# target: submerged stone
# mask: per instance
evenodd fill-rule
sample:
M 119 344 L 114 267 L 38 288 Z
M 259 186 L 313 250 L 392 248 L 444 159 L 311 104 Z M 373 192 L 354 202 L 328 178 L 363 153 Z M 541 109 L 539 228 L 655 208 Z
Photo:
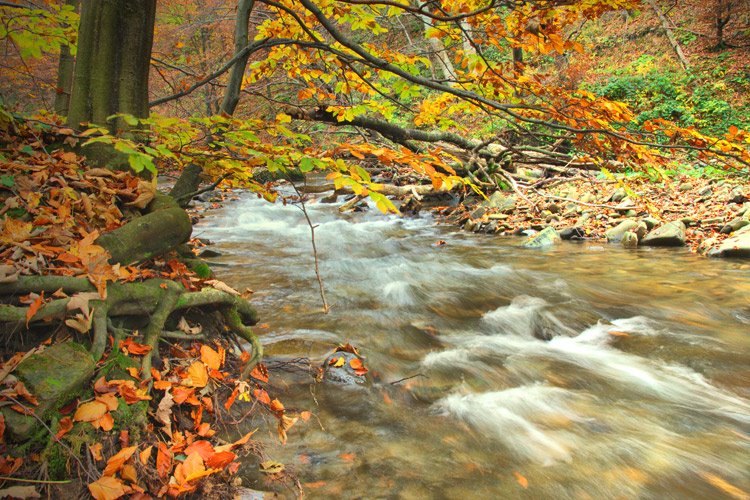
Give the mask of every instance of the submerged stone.
M 38 400 L 39 405 L 33 408 L 36 416 L 43 420 L 52 412 L 65 404 L 75 397 L 82 386 L 92 377 L 95 367 L 95 362 L 85 346 L 72 342 L 63 342 L 49 347 L 43 351 L 31 356 L 19 364 L 14 374 Z M 22 441 L 30 437 L 40 424 L 34 417 L 23 415 L 8 408 L 1 408 L 6 422 L 6 428 L 14 440 Z
M 556 230 L 552 227 L 546 227 L 537 234 L 530 237 L 522 246 L 526 248 L 542 248 L 555 245 L 562 241 Z

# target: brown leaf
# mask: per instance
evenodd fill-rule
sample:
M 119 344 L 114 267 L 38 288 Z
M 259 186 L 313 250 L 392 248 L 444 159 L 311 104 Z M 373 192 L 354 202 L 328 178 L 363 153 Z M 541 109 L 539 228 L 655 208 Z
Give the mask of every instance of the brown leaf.
M 0 265 L 0 284 L 16 282 L 21 272 L 17 270 L 12 266 L 3 264 L 4 265 Z
M 131 457 L 136 450 L 138 446 L 132 446 L 130 447 L 126 447 L 121 450 L 107 461 L 107 465 L 102 473 L 103 476 L 111 476 L 121 469 L 126 461 Z
M 220 280 L 214 280 L 206 280 L 205 283 L 210 286 L 220 291 L 231 294 L 231 295 L 240 296 L 241 293 Z
M 174 405 L 174 399 L 170 391 L 166 391 L 165 394 L 159 403 L 155 417 L 156 420 L 164 425 L 167 430 L 167 433 L 171 435 L 172 413 L 172 408 Z
M 151 346 L 135 342 L 131 336 L 120 342 L 120 347 L 122 351 L 134 355 L 144 355 L 148 353 L 152 350 Z
M 277 431 L 282 444 L 285 444 L 287 440 L 287 432 L 297 421 L 299 417 L 289 417 L 283 414 L 279 419 Z
M 147 465 L 152 453 L 153 445 L 147 447 L 142 451 L 141 451 L 139 455 L 139 459 L 142 465 Z
M 23 382 L 18 381 L 15 386 L 14 389 L 17 394 L 25 399 L 26 401 L 35 406 L 39 405 L 37 398 L 32 394 L 28 390 Z
M 185 318 L 181 317 L 180 321 L 179 321 L 177 326 L 178 330 L 190 335 L 194 335 L 198 334 L 202 332 L 202 326 L 198 325 L 194 327 L 191 327 Z
M 41 498 L 41 496 L 36 490 L 34 486 L 11 486 L 11 487 L 0 489 L 0 498 L 6 498 L 19 499 L 23 500 L 33 498 Z
M 253 368 L 250 374 L 251 377 L 262 382 L 268 382 L 269 378 L 268 377 L 268 372 L 267 368 L 264 364 L 260 363 Z

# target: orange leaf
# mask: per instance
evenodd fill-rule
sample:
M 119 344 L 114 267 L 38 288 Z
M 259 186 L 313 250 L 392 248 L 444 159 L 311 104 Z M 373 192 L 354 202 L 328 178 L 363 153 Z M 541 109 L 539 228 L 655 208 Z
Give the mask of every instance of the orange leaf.
M 139 454 L 139 458 L 142 465 L 147 465 L 152 453 L 153 446 L 151 445 L 146 448 Z
M 14 388 L 15 391 L 18 395 L 23 397 L 27 401 L 33 405 L 36 406 L 39 404 L 37 398 L 32 394 L 28 390 L 25 386 L 24 383 L 19 381 L 16 384 Z
M 94 444 L 89 446 L 89 450 L 91 454 L 95 461 L 99 461 L 103 460 L 102 451 L 103 447 L 102 443 L 96 443 Z
M 268 371 L 265 365 L 259 363 L 259 364 L 254 367 L 250 374 L 251 377 L 262 382 L 268 382 Z
M 94 427 L 100 427 L 103 431 L 107 432 L 113 429 L 114 424 L 114 420 L 112 414 L 108 412 L 95 422 L 91 422 Z
M 183 385 L 194 387 L 205 387 L 208 382 L 208 374 L 205 366 L 201 361 L 197 361 L 190 365 L 187 371 L 188 376 L 183 381 Z
M 352 462 L 356 459 L 356 455 L 353 453 L 343 453 L 338 456 L 342 459 L 347 462 Z
M 156 380 L 153 385 L 154 389 L 161 390 L 166 390 L 172 387 L 172 383 L 168 381 L 164 380 Z
M 103 476 L 111 476 L 121 469 L 126 461 L 131 457 L 136 450 L 138 446 L 132 446 L 130 447 L 126 447 L 121 450 L 107 461 L 107 465 L 102 473 Z
M 135 342 L 131 336 L 120 342 L 120 347 L 123 352 L 135 355 L 144 355 L 152 350 L 151 346 Z
M 513 474 L 521 487 L 525 489 L 527 489 L 529 484 L 527 479 L 517 471 L 513 471 Z
M 215 431 L 210 428 L 210 424 L 206 422 L 204 422 L 200 424 L 196 430 L 196 432 L 198 436 L 205 437 L 210 437 L 214 435 Z
M 299 416 L 304 422 L 306 422 L 310 419 L 311 415 L 312 415 L 310 411 L 304 411 L 300 413 Z
M 92 496 L 97 500 L 115 500 L 132 491 L 132 488 L 126 486 L 123 482 L 116 478 L 109 476 L 103 476 L 98 480 L 89 484 L 88 488 Z
M 276 412 L 283 412 L 285 409 L 284 405 L 277 399 L 273 399 L 275 400 L 271 401 L 270 406 L 271 411 Z
M 132 483 L 137 483 L 137 475 L 136 470 L 134 466 L 130 464 L 127 464 L 122 467 L 120 474 L 121 478 L 128 481 Z
M 189 455 L 192 453 L 197 452 L 201 457 L 204 461 L 210 456 L 214 455 L 215 453 L 214 449 L 210 442 L 203 440 L 199 440 L 188 446 L 184 451 L 185 455 Z
M 222 362 L 221 355 L 216 351 L 210 347 L 206 345 L 202 345 L 200 349 L 201 359 L 209 369 L 214 370 L 219 370 L 221 366 Z
M 237 455 L 229 451 L 224 451 L 215 453 L 204 459 L 206 466 L 211 468 L 222 469 L 231 463 L 237 456 Z
M 106 394 L 100 395 L 96 397 L 96 401 L 104 403 L 109 411 L 115 411 L 118 407 L 118 400 L 116 396 L 112 393 L 108 393 Z
M 181 404 L 191 397 L 194 397 L 195 389 L 179 386 L 174 386 L 172 390 L 173 399 L 176 404 Z
M 166 444 L 167 443 L 159 442 L 157 444 L 157 452 L 156 465 L 157 473 L 160 478 L 165 479 L 169 474 L 172 468 L 172 454 Z
M 29 322 L 37 312 L 41 306 L 44 302 L 44 291 L 42 291 L 40 295 L 30 304 L 26 312 L 26 326 L 28 329 Z M 8 220 L 12 220 L 10 219 L 6 219 L 6 224 Z
M 227 400 L 224 404 L 225 408 L 228 412 L 236 399 L 239 393 L 239 387 L 235 387 L 233 391 Z
M 271 403 L 270 397 L 266 391 L 262 389 L 254 389 L 253 393 L 256 399 L 262 403 L 266 404 L 267 405 Z
M 73 420 L 76 421 L 92 422 L 97 420 L 108 412 L 107 405 L 99 401 L 90 401 L 92 402 L 85 403 L 79 406 L 74 415 Z
M 71 430 L 73 427 L 73 420 L 69 417 L 65 417 L 59 420 L 59 427 L 57 432 L 55 435 L 55 439 L 58 440 Z M 0 437 L 2 436 L 2 432 L 0 432 Z M 3 425 L 4 427 L 4 422 Z

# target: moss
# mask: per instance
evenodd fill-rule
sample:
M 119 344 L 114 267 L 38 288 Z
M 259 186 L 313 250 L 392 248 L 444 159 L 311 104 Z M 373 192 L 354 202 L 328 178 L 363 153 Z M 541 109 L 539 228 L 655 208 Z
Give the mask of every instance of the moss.
M 52 441 L 42 455 L 42 459 L 47 466 L 47 472 L 51 480 L 60 480 L 69 479 L 70 475 L 68 470 L 70 457 L 68 452 L 58 443 Z
M 126 404 L 122 399 L 118 399 L 119 403 L 118 408 L 112 412 L 114 420 L 114 425 L 113 429 L 116 431 L 123 430 L 128 430 L 130 434 L 130 439 L 134 442 L 139 440 L 142 432 L 145 428 L 148 422 L 147 414 L 149 406 L 148 401 L 140 401 L 131 405 Z

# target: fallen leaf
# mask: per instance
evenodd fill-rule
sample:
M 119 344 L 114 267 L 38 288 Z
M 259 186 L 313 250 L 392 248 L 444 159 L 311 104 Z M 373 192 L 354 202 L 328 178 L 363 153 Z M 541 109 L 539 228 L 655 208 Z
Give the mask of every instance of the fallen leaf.
M 114 423 L 114 419 L 111 413 L 107 412 L 101 417 L 97 420 L 90 423 L 96 428 L 101 428 L 105 433 L 113 429 Z
M 285 409 L 284 405 L 277 399 L 273 399 L 275 400 L 272 400 L 269 406 L 272 412 L 283 412 Z
M 214 280 L 206 280 L 205 283 L 210 286 L 218 290 L 237 296 L 241 296 L 241 293 L 220 280 Z
M 12 266 L 3 264 L 4 265 L 0 265 L 0 284 L 16 282 L 21 272 L 17 270 Z
M 134 466 L 130 464 L 125 464 L 120 472 L 120 477 L 123 479 L 128 481 L 132 483 L 137 483 L 137 475 L 136 470 Z
M 228 411 L 229 411 L 237 397 L 239 393 L 239 387 L 235 387 L 233 391 L 225 402 L 224 404 L 224 408 Z
M 44 302 L 44 291 L 42 291 L 40 295 L 37 296 L 34 300 L 28 307 L 26 314 L 26 327 L 28 328 L 30 321 L 37 312 Z
M 619 331 L 608 331 L 608 334 L 612 336 L 621 337 L 628 337 L 631 335 L 627 333 Z
M 347 344 L 342 344 L 338 345 L 334 351 L 334 353 L 337 352 L 347 352 L 357 355 L 355 356 L 360 356 L 360 354 L 357 348 L 353 346 L 349 343 L 345 343 Z
M 254 389 L 253 394 L 258 401 L 264 404 L 269 405 L 271 401 L 269 396 L 267 392 L 265 390 L 261 389 Z
M 514 475 L 517 481 L 522 488 L 527 489 L 529 484 L 527 479 L 517 471 L 513 471 L 513 475 Z
M 83 314 L 78 313 L 74 317 L 65 319 L 64 324 L 82 334 L 87 333 L 91 330 L 93 320 L 93 316 L 89 316 L 87 319 Z
M 141 451 L 139 455 L 139 459 L 142 465 L 147 465 L 152 453 L 153 445 L 150 445 L 142 451 Z
M 1 443 L 3 439 L 6 426 L 5 423 L 5 419 L 4 415 L 0 412 L 0 441 Z
M 84 403 L 78 407 L 74 415 L 73 420 L 76 421 L 90 422 L 100 419 L 108 410 L 106 404 L 96 400 L 90 402 Z
M 184 385 L 192 387 L 205 387 L 208 382 L 208 373 L 204 364 L 200 361 L 196 361 L 188 367 L 187 373 L 188 377 L 183 380 Z
M 67 311 L 80 310 L 86 319 L 90 318 L 91 314 L 90 315 L 89 302 L 92 300 L 100 300 L 100 295 L 96 292 L 79 292 L 70 298 L 66 306 Z
M 70 431 L 73 427 L 73 420 L 69 417 L 63 417 L 58 424 L 59 425 L 57 433 L 55 435 L 55 439 L 58 440 Z M 2 436 L 2 432 L 0 432 L 0 437 Z
M 131 336 L 120 342 L 120 347 L 124 353 L 128 353 L 134 355 L 144 355 L 148 353 L 152 350 L 151 346 L 135 342 Z
M 356 459 L 356 455 L 353 453 L 343 453 L 338 456 L 344 461 L 347 462 L 352 462 Z
M 36 490 L 34 486 L 12 486 L 4 489 L 0 489 L 0 498 L 8 498 L 19 499 L 23 500 L 31 498 L 41 498 L 41 496 Z
M 210 442 L 205 440 L 199 440 L 194 442 L 184 450 L 185 455 L 189 455 L 192 453 L 197 452 L 201 457 L 204 461 L 210 456 L 215 454 L 214 448 Z
M 267 368 L 264 364 L 260 363 L 253 368 L 249 376 L 261 382 L 268 382 L 269 378 L 268 377 L 268 372 Z
M 118 399 L 116 395 L 112 393 L 107 393 L 100 395 L 96 396 L 95 400 L 105 404 L 109 411 L 113 411 L 117 409 L 119 404 Z
M 206 345 L 202 345 L 200 349 L 201 359 L 209 369 L 215 370 L 219 370 L 222 364 L 222 360 L 220 354 L 216 351 L 210 347 Z
M 354 358 L 350 360 L 349 364 L 354 371 L 356 375 L 360 376 L 364 376 L 369 370 L 363 365 L 361 358 Z
M 284 444 L 287 442 L 287 432 L 297 421 L 299 417 L 289 417 L 285 415 L 281 415 L 278 422 L 277 430 L 281 443 Z
M 102 451 L 103 447 L 102 443 L 96 443 L 88 446 L 89 450 L 91 454 L 95 461 L 102 461 L 103 459 Z
M 136 450 L 138 446 L 132 446 L 130 447 L 126 447 L 121 450 L 107 461 L 107 465 L 102 473 L 103 476 L 111 476 L 121 469 L 126 461 L 131 457 Z
M 312 415 L 310 411 L 302 411 L 299 415 L 300 418 L 305 422 L 306 422 L 310 419 L 311 415 Z
M 334 360 L 331 360 L 334 367 L 340 367 L 344 366 L 345 362 L 345 358 L 342 356 L 343 357 L 339 357 Z
M 194 327 L 191 327 L 185 318 L 181 317 L 180 321 L 178 322 L 177 329 L 185 333 L 192 335 L 196 335 L 202 332 L 202 326 L 198 325 Z
M 166 391 L 165 394 L 159 403 L 155 416 L 156 420 L 164 425 L 169 435 L 171 435 L 172 413 L 172 408 L 175 404 L 174 399 L 170 391 Z
M 266 474 L 278 474 L 284 471 L 286 467 L 282 463 L 274 461 L 265 461 L 260 464 L 260 471 Z
M 131 487 L 128 487 L 119 479 L 109 476 L 103 476 L 98 480 L 89 484 L 88 488 L 92 496 L 97 500 L 115 500 L 132 491 Z
M 14 390 L 19 396 L 23 397 L 26 401 L 35 406 L 39 404 L 37 399 L 34 395 L 29 392 L 24 383 L 19 381 L 14 385 Z
M 206 466 L 211 468 L 222 469 L 228 465 L 237 458 L 237 455 L 229 451 L 221 451 L 223 452 L 218 452 L 211 455 L 205 459 Z
M 157 442 L 157 449 L 156 468 L 158 476 L 163 479 L 167 477 L 172 468 L 172 453 L 165 442 Z

